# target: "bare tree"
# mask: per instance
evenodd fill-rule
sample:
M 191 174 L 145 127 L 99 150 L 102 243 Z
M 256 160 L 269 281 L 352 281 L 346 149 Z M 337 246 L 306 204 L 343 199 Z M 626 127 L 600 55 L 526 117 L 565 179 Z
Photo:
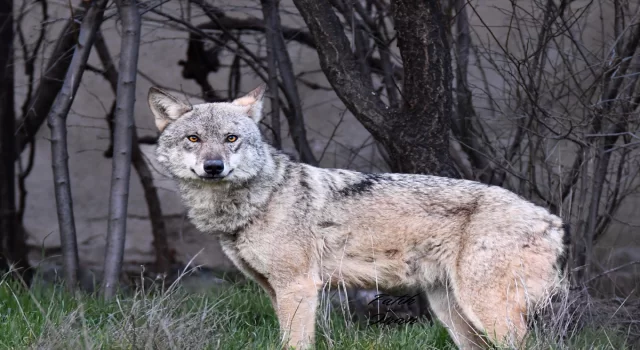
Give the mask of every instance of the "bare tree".
M 515 2 L 501 9 L 509 24 L 506 38 L 497 36 L 472 4 L 457 0 L 453 5 L 456 27 L 456 75 L 457 115 L 452 129 L 454 137 L 461 145 L 470 165 L 456 164 L 468 177 L 508 188 L 548 208 L 572 224 L 572 261 L 574 284 L 585 283 L 599 267 L 594 258 L 594 247 L 605 233 L 624 199 L 637 191 L 638 159 L 634 150 L 637 146 L 639 83 L 638 77 L 640 36 L 640 6 L 622 1 L 594 1 L 572 8 L 569 1 L 531 1 L 531 8 L 524 8 Z M 474 35 L 468 22 L 467 12 L 474 14 L 487 34 Z M 480 70 L 480 76 L 471 84 L 467 68 L 469 57 L 474 57 Z M 592 14 L 612 10 L 614 17 L 601 16 L 596 28 Z M 478 111 L 486 105 L 494 121 L 479 116 Z M 482 91 L 482 95 L 472 98 L 470 88 Z M 491 83 L 487 77 L 489 71 L 499 77 Z M 600 35 L 599 41 L 584 38 L 593 34 Z M 503 84 L 500 90 L 491 85 L 497 80 Z
M 278 62 L 275 51 L 277 36 L 281 28 L 278 28 L 278 11 L 279 9 L 277 0 L 261 0 L 264 21 L 266 26 L 265 35 L 267 44 L 268 78 L 269 93 L 271 96 L 271 127 L 273 131 L 274 138 L 273 145 L 277 148 L 281 148 L 281 143 L 282 137 L 281 133 L 280 118 L 279 92 L 278 87 Z
M 370 78 L 365 76 L 346 36 L 344 28 L 328 1 L 296 0 L 295 4 L 310 30 L 317 48 L 321 66 L 330 83 L 342 101 L 377 141 L 381 143 L 389 155 L 391 169 L 401 172 L 439 174 L 445 176 L 458 177 L 449 159 L 448 133 L 452 109 L 450 56 L 443 13 L 438 1 L 421 2 L 417 1 L 393 1 L 394 18 L 405 75 L 404 86 L 402 94 L 404 100 L 400 108 L 393 108 L 386 104 L 371 84 Z
M 32 271 L 29 266 L 25 232 L 21 220 L 21 210 L 16 209 L 16 174 L 15 159 L 17 155 L 14 132 L 16 119 L 14 96 L 14 59 L 13 42 L 14 36 L 13 1 L 1 1 L 0 6 L 0 165 L 0 221 L 0 271 L 11 269 L 13 275 L 21 277 L 28 284 L 31 280 Z
M 275 56 L 275 60 L 281 77 L 284 89 L 284 93 L 289 103 L 289 108 L 292 112 L 288 118 L 290 130 L 296 148 L 303 162 L 313 165 L 317 165 L 317 161 L 306 141 L 306 132 L 304 124 L 303 112 L 292 64 L 282 32 L 280 21 L 280 16 L 278 10 L 278 1 L 273 1 L 267 2 L 263 1 L 263 7 L 267 7 L 264 11 L 268 11 L 268 21 L 271 31 L 268 36 L 271 40 L 270 47 L 271 53 Z
M 138 175 L 144 192 L 152 228 L 152 234 L 154 238 L 153 245 L 155 249 L 156 258 L 154 270 L 160 273 L 167 273 L 174 262 L 175 264 L 175 257 L 173 252 L 169 246 L 166 227 L 162 210 L 156 187 L 154 185 L 152 172 L 144 157 L 140 148 L 140 142 L 138 138 L 135 126 L 135 121 L 133 118 L 132 157 L 132 164 Z M 117 94 L 118 78 L 118 73 L 112 59 L 106 44 L 99 31 L 95 44 L 96 50 L 104 68 L 102 74 L 108 82 L 114 94 Z M 107 116 L 107 120 L 109 128 L 111 144 L 105 152 L 105 156 L 109 158 L 113 157 L 113 151 L 115 102 Z
M 91 4 L 81 24 L 76 48 L 62 86 L 48 114 L 48 123 L 51 133 L 52 165 L 60 234 L 64 259 L 64 271 L 67 288 L 74 289 L 77 283 L 78 255 L 75 225 L 68 164 L 66 119 L 83 75 L 96 33 L 101 23 L 107 0 L 99 0 Z
M 113 165 L 109 217 L 109 223 L 104 268 L 103 293 L 106 299 L 112 298 L 116 293 L 120 276 L 125 246 L 128 196 L 132 154 L 132 143 L 134 132 L 133 113 L 135 98 L 135 91 L 139 48 L 140 42 L 140 16 L 135 0 L 116 0 L 123 28 L 116 99 L 113 151 Z

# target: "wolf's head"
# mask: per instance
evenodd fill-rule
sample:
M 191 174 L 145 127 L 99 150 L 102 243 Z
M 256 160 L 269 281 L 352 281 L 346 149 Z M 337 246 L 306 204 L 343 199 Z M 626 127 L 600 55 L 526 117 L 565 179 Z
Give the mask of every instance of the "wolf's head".
M 149 90 L 148 102 L 155 119 L 155 123 L 161 134 L 158 141 L 157 159 L 174 176 L 180 179 L 210 182 L 243 182 L 258 174 L 264 165 L 265 159 L 264 154 L 265 150 L 257 123 L 262 117 L 262 101 L 266 85 L 262 85 L 246 95 L 231 102 L 198 104 L 193 106 L 186 104 L 162 90 L 154 87 Z

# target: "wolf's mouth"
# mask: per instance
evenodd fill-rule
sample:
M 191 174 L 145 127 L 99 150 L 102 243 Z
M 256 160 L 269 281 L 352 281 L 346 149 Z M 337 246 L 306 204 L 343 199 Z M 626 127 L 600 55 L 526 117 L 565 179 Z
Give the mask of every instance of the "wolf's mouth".
M 232 174 L 233 170 L 229 171 L 229 172 L 226 176 L 212 175 L 199 175 L 195 170 L 191 169 L 192 172 L 198 176 L 201 180 L 210 182 L 214 182 L 221 181 L 226 178 L 230 175 Z

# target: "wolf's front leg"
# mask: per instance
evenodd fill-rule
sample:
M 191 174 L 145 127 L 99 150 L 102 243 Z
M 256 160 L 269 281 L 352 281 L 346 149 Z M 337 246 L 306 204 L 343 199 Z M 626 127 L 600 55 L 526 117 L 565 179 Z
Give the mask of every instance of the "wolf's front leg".
M 276 298 L 277 302 L 277 314 L 280 326 L 281 333 L 288 347 L 294 347 L 297 349 L 306 349 L 311 348 L 314 341 L 315 321 L 316 307 L 317 309 L 318 286 L 317 282 L 311 277 L 306 276 L 292 279 L 288 283 L 280 285 L 275 285 Z

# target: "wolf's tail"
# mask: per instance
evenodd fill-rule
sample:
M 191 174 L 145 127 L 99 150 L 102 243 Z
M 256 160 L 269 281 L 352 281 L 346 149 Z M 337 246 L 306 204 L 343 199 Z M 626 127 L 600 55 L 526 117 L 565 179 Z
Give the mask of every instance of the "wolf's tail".
M 571 242 L 570 224 L 566 223 L 562 223 L 562 246 L 560 254 L 558 255 L 554 266 L 557 273 L 557 278 L 546 293 L 544 297 L 540 298 L 531 310 L 532 312 L 528 321 L 528 326 L 531 331 L 540 320 L 545 319 L 556 312 L 554 309 L 554 304 L 566 302 L 570 288 L 569 273 L 569 262 Z
M 562 253 L 558 257 L 556 263 L 556 268 L 560 275 L 563 280 L 568 280 L 568 269 L 571 243 L 571 239 L 570 224 L 565 222 L 562 226 L 563 231 L 563 238 L 562 242 L 563 246 L 562 249 Z

